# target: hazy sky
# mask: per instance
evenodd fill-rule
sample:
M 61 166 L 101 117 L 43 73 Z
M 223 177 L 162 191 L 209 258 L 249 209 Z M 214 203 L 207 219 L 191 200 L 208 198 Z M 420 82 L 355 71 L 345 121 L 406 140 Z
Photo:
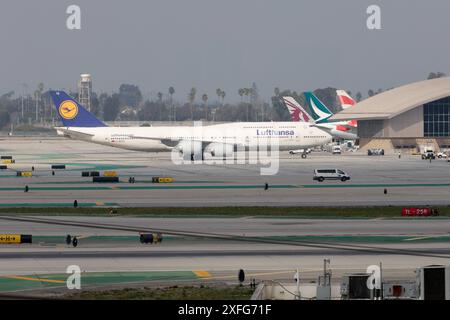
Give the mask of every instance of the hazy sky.
M 22 91 L 22 83 L 27 83 L 29 92 L 35 89 L 38 82 L 43 81 L 47 87 L 75 89 L 80 73 L 92 73 L 94 90 L 110 92 L 117 89 L 121 83 L 136 83 L 147 97 L 161 91 L 166 93 L 169 86 L 174 85 L 177 99 L 184 99 L 192 86 L 197 87 L 199 95 L 206 93 L 214 99 L 216 87 L 224 89 L 229 100 L 238 100 L 237 91 L 239 87 L 250 87 L 252 82 L 256 82 L 263 97 L 270 97 L 274 87 L 287 88 L 300 91 L 330 86 L 365 92 L 369 89 L 386 88 L 422 79 L 431 71 L 443 71 L 450 75 L 450 1 L 446 0 L 327 0 L 76 0 L 2 0 L 0 14 L 0 38 L 2 42 L 0 54 L 0 93 L 10 90 Z M 366 28 L 366 9 L 371 4 L 380 4 L 382 12 L 382 30 L 371 31 Z M 82 30 L 76 31 L 66 29 L 66 8 L 72 4 L 80 5 L 82 13 Z

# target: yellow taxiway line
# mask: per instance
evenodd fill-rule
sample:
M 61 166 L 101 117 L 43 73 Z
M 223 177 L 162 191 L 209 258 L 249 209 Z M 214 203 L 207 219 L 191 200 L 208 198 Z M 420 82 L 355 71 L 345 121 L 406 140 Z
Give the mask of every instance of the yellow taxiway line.
M 208 279 L 212 277 L 212 276 L 208 271 L 202 270 L 194 270 L 192 271 L 197 277 L 202 278 L 208 278 Z
M 289 271 L 284 271 L 270 272 L 262 273 L 246 274 L 246 278 L 250 277 L 265 276 L 269 275 L 286 274 L 290 273 L 293 274 L 296 272 L 292 270 Z M 211 280 L 228 279 L 232 279 L 237 277 L 237 275 L 223 276 L 214 276 L 210 275 L 210 277 L 205 277 L 205 279 Z
M 14 279 L 21 280 L 31 281 L 40 282 L 53 283 L 64 284 L 67 282 L 63 280 L 59 280 L 45 279 L 35 278 L 19 276 L 4 276 L 4 278 Z

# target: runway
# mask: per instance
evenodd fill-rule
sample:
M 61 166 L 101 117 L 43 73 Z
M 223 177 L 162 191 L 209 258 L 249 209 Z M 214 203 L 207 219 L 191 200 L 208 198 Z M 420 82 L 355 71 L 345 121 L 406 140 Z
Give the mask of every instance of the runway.
M 50 216 L 39 216 L 38 219 L 51 219 L 51 221 L 68 221 L 90 225 L 103 224 L 114 226 L 123 226 L 141 229 L 151 228 L 157 230 L 173 230 L 195 233 L 209 232 L 215 234 L 223 234 L 245 236 L 354 236 L 389 236 L 428 237 L 450 235 L 450 219 L 445 218 L 421 219 L 325 219 L 264 218 L 247 217 L 231 218 L 219 218 L 209 217 L 205 218 L 185 217 L 149 217 L 129 216 L 121 217 L 109 216 L 105 217 L 73 216 L 66 217 Z M 31 233 L 36 236 L 64 236 L 68 233 L 90 236 L 127 235 L 135 236 L 137 232 L 60 225 L 56 224 L 41 224 L 37 222 L 5 220 L 0 217 L 0 224 L 4 230 L 13 230 L 21 234 Z
M 67 265 L 78 265 L 87 276 L 100 279 L 111 278 L 107 285 L 132 282 L 139 283 L 178 283 L 188 281 L 204 282 L 215 281 L 236 282 L 237 271 L 242 268 L 259 279 L 291 280 L 295 268 L 300 268 L 304 279 L 314 280 L 321 271 L 324 257 L 331 259 L 331 266 L 337 282 L 340 275 L 351 272 L 365 272 L 367 266 L 382 263 L 386 278 L 414 278 L 414 269 L 420 266 L 434 264 L 450 264 L 450 233 L 450 219 L 429 220 L 365 219 L 352 219 L 340 220 L 334 219 L 234 218 L 161 218 L 124 217 L 19 217 L 26 219 L 41 219 L 55 221 L 51 224 L 0 219 L 0 223 L 5 230 L 32 234 L 35 240 L 33 245 L 13 245 L 0 247 L 0 284 L 6 280 L 11 291 L 36 289 L 36 279 L 63 279 Z M 139 242 L 137 231 L 121 231 L 125 225 L 135 230 L 160 229 L 189 233 L 204 233 L 236 236 L 227 240 L 204 237 L 192 237 L 167 234 L 160 245 L 144 245 Z M 117 226 L 118 230 L 86 227 L 75 227 L 59 224 L 68 220 L 77 224 Z M 80 236 L 79 246 L 74 248 L 64 243 L 66 233 Z M 260 238 L 265 242 L 241 241 L 243 236 Z M 38 288 L 54 288 L 43 280 L 44 285 Z M 119 271 L 120 276 L 109 276 Z M 189 275 L 178 278 L 178 274 Z
M 418 156 L 403 155 L 400 160 L 395 154 L 382 157 L 370 157 L 362 154 L 346 153 L 334 156 L 324 152 L 313 152 L 307 160 L 281 152 L 276 175 L 261 175 L 262 164 L 174 164 L 169 153 L 147 153 L 130 151 L 60 138 L 9 138 L 1 141 L 0 153 L 14 156 L 16 162 L 0 172 L 0 207 L 25 206 L 71 206 L 76 199 L 81 206 L 125 206 L 129 207 L 156 206 L 227 206 L 231 204 L 241 206 L 328 206 L 332 205 L 347 206 L 382 205 L 450 205 L 449 193 L 450 189 L 450 163 L 444 160 L 424 161 Z M 311 180 L 315 168 L 339 168 L 349 173 L 352 179 L 345 183 L 333 181 L 319 183 Z M 92 184 L 92 178 L 81 178 L 82 170 L 116 170 L 122 182 L 117 184 Z M 176 180 L 173 184 L 151 184 L 152 176 L 170 176 Z M 16 170 L 30 170 L 34 167 L 33 177 L 16 177 Z M 55 170 L 55 176 L 51 176 L 51 164 L 66 164 L 66 170 Z M 127 183 L 130 176 L 136 177 L 136 184 Z M 26 195 L 23 191 L 26 184 L 31 189 Z M 264 183 L 269 183 L 269 190 L 264 190 Z
M 241 217 L 179 217 L 101 216 L 15 216 L 29 221 L 5 220 L 7 212 L 0 216 L 0 232 L 8 233 L 33 234 L 33 245 L 0 245 L 0 291 L 47 290 L 65 285 L 67 265 L 79 265 L 87 284 L 92 286 L 141 285 L 220 281 L 237 283 L 237 270 L 244 269 L 249 276 L 259 279 L 291 280 L 295 269 L 300 268 L 304 281 L 314 281 L 322 271 L 323 259 L 330 258 L 335 284 L 344 273 L 365 272 L 369 265 L 382 263 L 385 278 L 415 279 L 414 268 L 432 264 L 450 264 L 450 220 L 444 216 L 425 219 L 313 219 Z M 423 161 L 418 156 L 396 156 L 372 157 L 351 153 L 335 156 L 320 152 L 312 153 L 308 159 L 282 154 L 277 175 L 262 176 L 259 164 L 195 164 L 175 165 L 170 158 L 170 153 L 145 153 L 129 151 L 58 138 L 9 138 L 0 141 L 0 154 L 13 156 L 16 162 L 0 172 L 0 207 L 70 207 L 76 199 L 81 207 L 112 207 L 291 206 L 444 205 L 450 204 L 450 182 L 449 163 L 443 160 Z M 318 183 L 311 180 L 314 168 L 338 168 L 348 172 L 352 181 Z M 93 184 L 91 178 L 80 177 L 83 170 L 116 170 L 121 180 L 119 184 Z M 163 243 L 155 245 L 144 245 L 139 242 L 139 232 L 161 231 L 164 236 Z M 171 184 L 155 184 L 150 181 L 153 176 L 171 176 L 176 180 Z M 79 237 L 79 245 L 75 248 L 65 244 L 66 234 Z M 33 177 L 16 177 L 17 170 L 30 170 L 34 166 Z M 50 169 L 52 164 L 66 164 L 66 170 L 56 170 L 53 177 Z M 36 218 L 53 221 L 49 223 L 32 222 Z M 136 184 L 127 183 L 129 176 L 135 177 Z M 31 190 L 27 193 L 22 191 L 26 184 Z M 269 190 L 262 188 L 267 181 Z

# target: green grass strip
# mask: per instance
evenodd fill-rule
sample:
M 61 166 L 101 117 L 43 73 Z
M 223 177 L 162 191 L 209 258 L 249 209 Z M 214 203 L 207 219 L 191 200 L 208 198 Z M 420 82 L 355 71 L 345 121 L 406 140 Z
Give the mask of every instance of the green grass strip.
M 137 207 L 136 208 L 130 207 L 116 208 L 116 214 L 124 216 L 128 215 L 137 216 L 156 216 L 175 217 L 179 216 L 190 217 L 204 216 L 217 217 L 238 217 L 242 216 L 261 217 L 332 218 L 387 218 L 410 219 L 445 219 L 450 216 L 450 206 L 436 206 L 440 214 L 440 217 L 401 217 L 402 206 L 382 206 L 360 207 L 271 207 L 264 206 L 256 207 L 246 207 L 230 206 L 228 207 Z M 41 204 L 13 204 L 1 204 L 0 206 L 11 208 L 0 208 L 0 214 L 9 215 L 13 214 L 42 215 L 109 215 L 109 208 L 94 207 L 95 203 L 79 203 L 80 208 L 73 208 L 73 203 Z M 114 206 L 114 203 L 105 203 L 104 206 Z

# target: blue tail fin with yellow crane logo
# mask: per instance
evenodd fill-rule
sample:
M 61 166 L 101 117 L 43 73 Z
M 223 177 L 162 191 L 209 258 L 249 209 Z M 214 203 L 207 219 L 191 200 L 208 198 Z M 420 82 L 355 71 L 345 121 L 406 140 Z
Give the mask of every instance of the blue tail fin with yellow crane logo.
M 107 125 L 98 119 L 64 91 L 50 91 L 50 93 L 58 114 L 62 122 L 64 127 L 106 127 Z

